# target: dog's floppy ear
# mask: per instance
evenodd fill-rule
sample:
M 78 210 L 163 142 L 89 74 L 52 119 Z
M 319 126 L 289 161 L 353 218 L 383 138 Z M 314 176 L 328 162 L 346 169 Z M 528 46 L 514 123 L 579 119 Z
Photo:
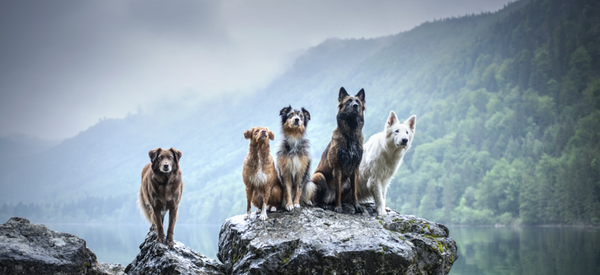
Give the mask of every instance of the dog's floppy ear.
M 254 129 L 253 127 L 251 130 L 246 130 L 244 133 L 245 140 L 246 139 L 250 139 L 252 137 L 252 133 Z
M 416 115 L 412 115 L 411 117 L 407 119 L 404 123 L 405 124 L 409 126 L 412 132 L 415 132 L 416 124 Z
M 161 148 L 155 148 L 157 149 L 150 150 L 148 153 L 148 154 L 150 158 L 151 162 L 154 162 L 159 154 L 161 150 Z
M 345 97 L 349 96 L 349 95 L 344 88 L 345 87 L 341 87 L 339 92 L 338 101 L 339 102 L 341 103 Z
M 274 133 L 272 131 L 268 130 L 268 129 L 267 127 L 268 135 L 268 136 L 270 140 L 274 140 Z
M 387 127 L 389 127 L 395 124 L 398 120 L 397 116 L 393 110 L 391 110 L 387 122 Z
M 301 110 L 303 113 L 306 119 L 305 118 L 305 122 L 306 120 L 310 120 L 311 119 L 310 114 L 306 109 L 302 107 Z
M 356 94 L 356 98 L 357 96 L 362 103 L 364 108 L 365 100 L 365 93 L 364 89 L 362 89 Z
M 284 107 L 283 110 L 282 108 L 279 115 L 282 116 L 283 116 L 289 112 L 292 108 L 290 104 L 288 107 Z
M 179 163 L 180 158 L 182 157 L 182 152 L 174 148 L 170 148 L 170 150 L 174 156 L 177 163 Z

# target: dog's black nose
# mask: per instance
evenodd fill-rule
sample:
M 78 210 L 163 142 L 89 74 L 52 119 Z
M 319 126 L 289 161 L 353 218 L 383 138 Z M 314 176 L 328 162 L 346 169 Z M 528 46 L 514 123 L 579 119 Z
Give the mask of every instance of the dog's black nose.
M 408 141 L 408 139 L 404 138 L 402 140 L 402 145 L 406 145 Z
M 300 119 L 299 118 L 295 118 L 295 122 L 299 122 Z
M 355 102 L 351 105 L 356 108 L 357 106 L 358 108 L 359 104 Z

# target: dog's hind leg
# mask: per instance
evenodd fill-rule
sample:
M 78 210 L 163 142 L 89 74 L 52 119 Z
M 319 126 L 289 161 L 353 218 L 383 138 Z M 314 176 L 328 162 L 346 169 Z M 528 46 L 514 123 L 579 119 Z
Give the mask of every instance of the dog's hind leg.
M 326 180 L 325 176 L 321 173 L 319 172 L 315 172 L 311 178 L 311 183 L 312 181 L 315 185 L 315 189 L 316 187 L 314 198 L 313 196 L 313 201 L 323 209 L 327 209 L 327 204 L 326 197 L 328 196 L 329 190 Z

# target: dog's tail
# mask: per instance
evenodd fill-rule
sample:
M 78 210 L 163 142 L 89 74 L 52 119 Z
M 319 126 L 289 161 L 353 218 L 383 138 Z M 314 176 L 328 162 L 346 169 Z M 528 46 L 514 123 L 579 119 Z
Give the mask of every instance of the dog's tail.
M 317 188 L 316 184 L 311 181 L 307 181 L 303 188 L 301 199 L 304 203 L 308 205 L 312 205 L 313 199 L 316 193 L 317 189 Z
M 145 201 L 142 189 L 140 187 L 140 190 L 138 194 L 138 198 L 137 203 L 140 210 L 140 214 L 145 217 L 148 222 L 153 223 L 151 216 L 151 211 L 145 202 Z

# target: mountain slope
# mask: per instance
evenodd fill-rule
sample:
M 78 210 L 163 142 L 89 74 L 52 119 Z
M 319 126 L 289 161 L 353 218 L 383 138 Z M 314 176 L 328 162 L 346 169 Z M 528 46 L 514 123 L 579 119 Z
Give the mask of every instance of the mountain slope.
M 598 223 L 600 204 L 600 47 L 599 5 L 593 1 L 569 1 L 547 0 L 512 2 L 501 11 L 425 23 L 408 32 L 376 39 L 348 40 L 331 39 L 307 51 L 289 70 L 263 90 L 255 94 L 199 104 L 190 108 L 183 108 L 176 103 L 163 104 L 159 110 L 118 120 L 104 120 L 77 136 L 42 154 L 21 158 L 0 168 L 1 201 L 13 203 L 0 209 L 2 215 L 23 209 L 41 219 L 130 221 L 137 219 L 135 204 L 141 168 L 148 160 L 147 151 L 156 147 L 175 147 L 183 152 L 182 165 L 185 188 L 179 217 L 182 222 L 221 222 L 224 218 L 244 211 L 245 197 L 241 176 L 241 168 L 248 144 L 242 136 L 243 131 L 254 126 L 266 126 L 276 130 L 276 141 L 271 143 L 273 151 L 280 133 L 278 112 L 283 106 L 305 107 L 312 113 L 308 131 L 315 165 L 334 129 L 337 95 L 340 85 L 353 94 L 363 87 L 366 93 L 365 139 L 382 129 L 389 111 L 394 110 L 402 119 L 417 114 L 417 130 L 414 142 L 388 192 L 388 205 L 406 214 L 414 214 L 449 223 L 483 224 L 504 223 Z M 20 201 L 37 205 L 13 206 Z

